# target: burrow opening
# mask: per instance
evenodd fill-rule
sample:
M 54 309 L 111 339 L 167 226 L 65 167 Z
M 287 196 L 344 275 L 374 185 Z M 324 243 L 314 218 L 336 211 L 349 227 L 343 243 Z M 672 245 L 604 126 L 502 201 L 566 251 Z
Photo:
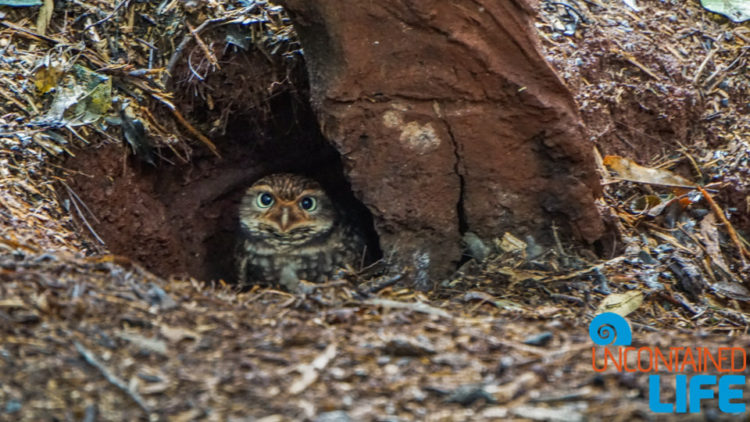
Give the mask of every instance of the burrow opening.
M 278 79 L 278 69 L 269 68 L 267 75 L 248 79 L 248 62 L 258 63 L 258 53 L 236 51 L 222 65 L 222 71 L 205 80 L 196 88 L 188 76 L 176 84 L 184 87 L 178 92 L 174 102 L 195 122 L 204 122 L 203 128 L 210 128 L 213 120 L 221 122 L 221 129 L 211 134 L 221 158 L 194 142 L 189 162 L 180 162 L 171 157 L 167 148 L 159 148 L 160 157 L 153 166 L 135 157 L 122 139 L 105 139 L 76 151 L 76 155 L 63 164 L 73 172 L 66 182 L 75 198 L 67 197 L 61 199 L 80 203 L 78 209 L 71 213 L 77 230 L 87 239 L 88 250 L 126 256 L 162 277 L 194 277 L 201 280 L 237 280 L 234 253 L 239 231 L 237 208 L 244 190 L 260 177 L 277 172 L 290 172 L 305 175 L 319 181 L 330 196 L 362 229 L 368 238 L 369 261 L 379 259 L 381 252 L 371 213 L 355 196 L 345 176 L 341 155 L 322 135 L 309 100 L 305 69 L 295 69 L 293 88 L 274 93 L 258 107 L 257 96 L 243 95 L 242 89 L 259 91 Z M 200 92 L 226 90 L 225 98 L 216 95 L 209 102 Z

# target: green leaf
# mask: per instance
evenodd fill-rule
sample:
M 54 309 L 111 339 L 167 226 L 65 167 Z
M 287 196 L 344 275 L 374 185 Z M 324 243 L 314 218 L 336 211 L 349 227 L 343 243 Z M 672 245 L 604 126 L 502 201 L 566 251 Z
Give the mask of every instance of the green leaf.
M 734 22 L 740 23 L 750 19 L 750 1 L 746 0 L 701 0 L 701 3 L 704 8 L 708 10 L 725 16 Z

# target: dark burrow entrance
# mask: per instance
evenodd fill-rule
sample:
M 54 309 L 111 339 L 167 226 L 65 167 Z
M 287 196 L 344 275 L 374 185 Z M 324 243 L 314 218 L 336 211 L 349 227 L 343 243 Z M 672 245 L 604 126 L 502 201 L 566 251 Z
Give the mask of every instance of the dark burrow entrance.
M 78 230 L 90 239 L 90 249 L 127 256 L 160 276 L 190 276 L 203 280 L 236 281 L 234 250 L 238 232 L 237 207 L 245 188 L 264 175 L 279 172 L 290 172 L 306 175 L 319 181 L 335 202 L 360 224 L 367 235 L 372 258 L 378 258 L 380 252 L 370 213 L 354 196 L 344 174 L 341 156 L 321 135 L 313 112 L 305 96 L 293 91 L 287 91 L 270 98 L 264 105 L 263 118 L 258 118 L 250 104 L 244 112 L 236 112 L 224 121 L 223 133 L 212 137 L 220 153 L 220 159 L 201 146 L 195 146 L 188 163 L 179 163 L 169 156 L 169 149 L 163 147 L 156 166 L 139 161 L 123 143 L 110 140 L 77 151 L 64 165 L 75 173 L 66 181 L 73 195 L 80 199 L 79 209 L 71 210 Z M 192 103 L 189 113 L 192 119 L 209 118 L 217 114 Z

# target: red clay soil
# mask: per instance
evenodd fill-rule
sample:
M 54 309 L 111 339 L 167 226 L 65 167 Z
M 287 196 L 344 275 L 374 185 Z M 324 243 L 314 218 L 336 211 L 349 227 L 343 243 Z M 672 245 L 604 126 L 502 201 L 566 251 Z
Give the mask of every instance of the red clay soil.
M 321 138 L 308 106 L 298 104 L 295 96 L 283 95 L 267 106 L 283 124 L 277 126 L 274 119 L 266 121 L 265 134 L 246 122 L 231 120 L 227 122 L 226 135 L 216 137 L 221 159 L 203 150 L 195 151 L 189 163 L 171 163 L 161 158 L 154 167 L 135 158 L 119 144 L 105 143 L 76 151 L 76 157 L 66 161 L 65 166 L 74 172 L 68 184 L 92 212 L 85 220 L 104 243 L 100 249 L 131 258 L 162 277 L 190 276 L 203 280 L 224 280 L 232 283 L 236 278 L 233 254 L 238 231 L 236 207 L 245 188 L 265 173 L 287 171 L 309 174 L 319 180 L 335 199 L 359 215 L 366 233 L 372 233 L 372 224 L 366 211 L 353 197 L 342 172 L 338 154 Z M 76 215 L 79 228 L 97 243 L 84 222 Z M 286 123 L 292 117 L 297 123 L 293 127 Z M 371 249 L 377 251 L 377 244 L 372 242 Z
M 460 256 L 459 239 L 466 230 L 487 239 L 509 230 L 549 242 L 553 225 L 591 243 L 603 235 L 603 227 L 593 201 L 599 189 L 589 142 L 585 138 L 571 95 L 546 62 L 539 48 L 533 23 L 533 9 L 523 0 L 504 2 L 476 1 L 443 2 L 425 1 L 384 1 L 365 3 L 344 12 L 337 1 L 286 0 L 282 2 L 292 17 L 304 49 L 310 76 L 312 102 L 319 116 L 323 133 L 342 152 L 353 188 L 373 213 L 384 250 L 398 249 L 407 263 L 413 250 L 429 253 L 436 276 L 450 274 Z

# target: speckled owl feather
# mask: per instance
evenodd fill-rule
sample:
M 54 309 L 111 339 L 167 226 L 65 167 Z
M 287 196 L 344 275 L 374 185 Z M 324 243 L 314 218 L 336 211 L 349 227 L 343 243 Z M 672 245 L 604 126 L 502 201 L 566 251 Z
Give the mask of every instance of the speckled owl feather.
M 264 177 L 247 189 L 239 207 L 239 218 L 241 234 L 237 256 L 238 280 L 243 285 L 257 283 L 281 285 L 294 290 L 294 284 L 301 280 L 321 282 L 330 277 L 337 268 L 349 266 L 356 267 L 363 254 L 365 242 L 356 228 L 342 222 L 340 215 L 327 195 L 316 181 L 299 175 L 282 173 Z

